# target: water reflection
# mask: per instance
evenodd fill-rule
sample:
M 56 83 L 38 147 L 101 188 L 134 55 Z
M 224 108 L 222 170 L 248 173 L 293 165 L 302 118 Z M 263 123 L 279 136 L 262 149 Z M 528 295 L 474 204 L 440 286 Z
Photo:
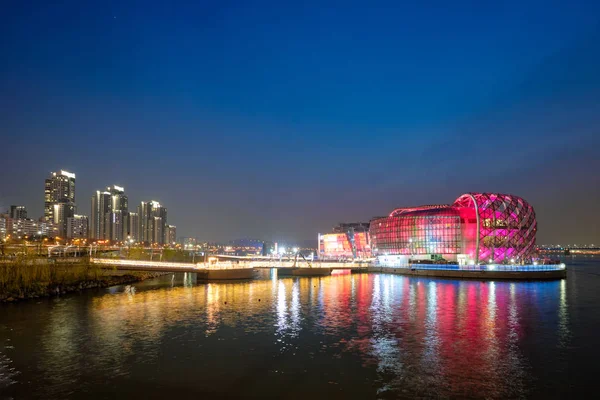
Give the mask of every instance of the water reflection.
M 68 396 L 76 385 L 86 384 L 90 387 L 123 379 L 176 381 L 189 374 L 201 374 L 204 380 L 196 384 L 209 388 L 219 379 L 215 364 L 242 380 L 254 365 L 264 368 L 262 378 L 285 379 L 273 374 L 311 373 L 310 368 L 330 375 L 325 383 L 316 378 L 302 391 L 319 390 L 322 385 L 347 381 L 346 385 L 364 383 L 366 378 L 379 396 L 467 396 L 506 397 L 525 396 L 530 372 L 528 362 L 520 347 L 530 327 L 536 324 L 556 325 L 557 339 L 564 348 L 570 340 L 566 281 L 536 283 L 490 282 L 440 280 L 387 275 L 347 274 L 321 278 L 279 278 L 272 273 L 261 280 L 250 282 L 198 284 L 191 274 L 164 278 L 154 285 L 141 283 L 135 291 L 107 291 L 103 295 L 72 297 L 49 304 L 46 318 L 21 346 L 37 346 L 36 363 L 26 369 L 45 384 L 38 390 L 55 397 Z M 544 299 L 544 312 L 536 312 L 542 295 Z M 24 361 L 16 357 L 22 368 Z
M 277 317 L 278 317 L 277 321 L 278 333 L 281 334 L 285 332 L 288 328 L 287 319 L 287 315 L 286 294 L 285 285 L 284 281 L 279 281 L 278 287 L 277 298 Z
M 570 334 L 568 324 L 567 294 L 566 284 L 566 280 L 560 280 L 560 290 L 559 317 L 559 329 L 560 343 L 561 347 L 565 348 L 569 346 L 570 338 Z

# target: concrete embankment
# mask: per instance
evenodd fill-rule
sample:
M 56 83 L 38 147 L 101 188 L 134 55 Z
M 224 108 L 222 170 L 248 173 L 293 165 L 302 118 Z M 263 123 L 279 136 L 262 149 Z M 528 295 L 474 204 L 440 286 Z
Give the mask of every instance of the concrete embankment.
M 484 280 L 504 279 L 507 280 L 529 280 L 552 279 L 559 279 L 566 278 L 566 270 L 542 271 L 480 271 L 458 270 L 438 270 L 411 268 L 370 267 L 369 267 L 366 270 L 366 272 L 372 272 L 398 274 L 404 275 L 447 278 L 473 279 Z

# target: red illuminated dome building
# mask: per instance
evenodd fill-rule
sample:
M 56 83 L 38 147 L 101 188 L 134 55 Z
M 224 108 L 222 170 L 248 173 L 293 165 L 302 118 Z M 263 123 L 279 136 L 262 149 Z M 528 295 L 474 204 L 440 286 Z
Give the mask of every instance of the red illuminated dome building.
M 410 260 L 430 260 L 452 262 L 470 265 L 484 263 L 505 264 L 530 262 L 535 248 L 537 224 L 533 208 L 522 198 L 512 195 L 492 193 L 469 193 L 461 195 L 452 205 L 431 205 L 408 208 L 399 208 L 392 211 L 389 216 L 372 220 L 369 229 L 369 237 L 372 254 L 383 264 L 392 264 L 397 265 L 408 264 Z

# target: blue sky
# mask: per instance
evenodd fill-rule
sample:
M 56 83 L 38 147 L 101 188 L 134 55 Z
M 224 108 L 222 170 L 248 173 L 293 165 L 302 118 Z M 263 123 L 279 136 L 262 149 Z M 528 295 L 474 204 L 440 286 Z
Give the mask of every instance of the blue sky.
M 588 211 L 600 201 L 598 152 L 600 117 L 600 3 L 591 1 L 419 2 L 195 2 L 64 2 L 57 4 L 12 1 L 3 9 L 0 74 L 0 129 L 2 141 L 0 205 L 26 204 L 34 216 L 42 215 L 43 180 L 50 171 L 62 168 L 76 172 L 79 211 L 87 215 L 92 191 L 113 184 L 124 185 L 132 203 L 156 198 L 169 208 L 169 222 L 178 225 L 179 235 L 217 241 L 249 236 L 277 240 L 308 240 L 341 221 L 367 220 L 398 206 L 450 202 L 466 191 L 495 191 L 519 194 L 532 203 L 538 212 L 540 242 L 600 242 L 600 217 Z

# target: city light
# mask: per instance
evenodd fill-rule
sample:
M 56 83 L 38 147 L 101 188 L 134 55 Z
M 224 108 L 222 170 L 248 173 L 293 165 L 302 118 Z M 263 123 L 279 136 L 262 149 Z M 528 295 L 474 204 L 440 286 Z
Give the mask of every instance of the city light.
M 401 208 L 394 209 L 389 216 L 372 220 L 369 227 L 369 233 L 375 256 L 385 253 L 403 255 L 431 256 L 455 262 L 461 257 L 466 255 L 473 260 L 473 265 L 487 260 L 491 263 L 505 263 L 512 257 L 521 260 L 530 259 L 535 251 L 535 239 L 537 224 L 533 208 L 523 199 L 518 196 L 495 193 L 467 193 L 457 198 L 452 204 Z
M 61 170 L 61 175 L 65 176 L 69 178 L 75 179 L 76 177 L 74 173 L 66 172 L 68 171 Z

